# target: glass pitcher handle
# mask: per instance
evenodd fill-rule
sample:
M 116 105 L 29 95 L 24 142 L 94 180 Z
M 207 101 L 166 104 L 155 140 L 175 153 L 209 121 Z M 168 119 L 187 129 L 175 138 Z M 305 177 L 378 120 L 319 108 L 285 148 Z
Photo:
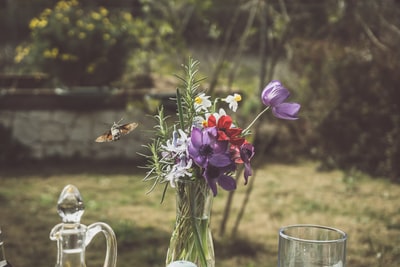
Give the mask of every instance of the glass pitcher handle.
M 106 239 L 106 241 L 107 249 L 105 258 L 104 267 L 116 267 L 117 257 L 117 243 L 115 234 L 111 227 L 107 224 L 102 222 L 97 222 L 88 226 L 87 230 L 86 239 L 85 245 L 87 246 L 91 241 L 95 235 L 101 232 L 103 233 Z

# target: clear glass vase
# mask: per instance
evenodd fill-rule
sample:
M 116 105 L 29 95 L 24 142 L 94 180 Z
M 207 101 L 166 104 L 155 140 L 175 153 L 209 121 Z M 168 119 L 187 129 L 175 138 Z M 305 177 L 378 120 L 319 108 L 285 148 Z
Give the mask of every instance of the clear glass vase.
M 171 237 L 166 259 L 166 265 L 174 261 L 181 260 L 189 261 L 194 263 L 199 267 L 215 267 L 215 262 L 214 249 L 212 236 L 210 228 L 210 218 L 212 205 L 213 195 L 208 185 L 203 177 L 192 181 L 184 181 L 176 183 L 176 221 L 174 230 Z

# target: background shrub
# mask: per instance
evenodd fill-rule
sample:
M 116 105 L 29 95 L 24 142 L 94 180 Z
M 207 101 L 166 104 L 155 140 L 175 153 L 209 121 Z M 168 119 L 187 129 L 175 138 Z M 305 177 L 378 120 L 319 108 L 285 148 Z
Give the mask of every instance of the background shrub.
M 125 68 L 129 53 L 145 43 L 146 37 L 151 33 L 141 19 L 134 19 L 129 12 L 118 10 L 110 10 L 104 7 L 83 8 L 77 0 L 61 0 L 52 9 L 48 8 L 44 9 L 39 16 L 35 17 L 30 21 L 31 41 L 27 44 L 17 47 L 17 54 L 15 60 L 36 67 L 40 70 L 48 73 L 61 83 L 67 85 L 107 85 L 119 78 L 122 74 Z

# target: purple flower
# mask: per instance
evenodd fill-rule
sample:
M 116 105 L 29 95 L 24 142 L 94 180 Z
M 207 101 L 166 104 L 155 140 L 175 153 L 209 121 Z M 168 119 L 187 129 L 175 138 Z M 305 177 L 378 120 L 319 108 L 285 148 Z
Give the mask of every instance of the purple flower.
M 297 115 L 301 106 L 297 103 L 291 103 L 283 102 L 290 96 L 290 92 L 279 82 L 281 81 L 274 80 L 269 83 L 264 89 L 261 95 L 262 101 L 266 106 L 271 106 L 273 115 L 278 118 L 289 120 L 294 120 L 298 119 Z
M 217 194 L 217 183 L 226 190 L 232 190 L 236 189 L 236 182 L 232 177 L 226 174 L 236 169 L 236 166 L 234 162 L 230 157 L 228 148 L 229 142 L 224 140 L 222 141 L 218 140 L 218 131 L 216 127 L 212 127 L 201 129 L 194 127 L 192 130 L 190 140 L 188 146 L 188 151 L 190 156 L 197 165 L 203 169 L 203 175 L 213 192 L 214 196 Z
M 231 191 L 236 189 L 236 182 L 234 178 L 226 174 L 227 173 L 234 171 L 236 169 L 236 165 L 232 162 L 233 163 L 229 165 L 224 167 L 217 167 L 210 164 L 204 169 L 204 171 L 203 175 L 205 178 L 212 191 L 214 196 L 218 195 L 217 194 L 217 188 L 216 184 L 218 183 L 222 188 L 228 191 Z
M 190 140 L 188 146 L 188 151 L 190 156 L 197 165 L 203 168 L 207 167 L 209 163 L 217 167 L 225 167 L 231 164 L 231 160 L 229 156 L 228 149 L 228 141 L 219 141 L 217 135 L 218 135 L 218 131 L 216 127 L 205 128 L 202 130 L 198 128 L 194 127 L 192 130 Z
M 252 171 L 250 163 L 251 158 L 253 157 L 255 153 L 254 151 L 254 147 L 253 145 L 249 143 L 244 143 L 246 144 L 241 145 L 240 150 L 240 156 L 242 161 L 243 161 L 245 168 L 244 173 L 245 183 L 246 185 L 248 181 L 248 177 L 252 175 Z

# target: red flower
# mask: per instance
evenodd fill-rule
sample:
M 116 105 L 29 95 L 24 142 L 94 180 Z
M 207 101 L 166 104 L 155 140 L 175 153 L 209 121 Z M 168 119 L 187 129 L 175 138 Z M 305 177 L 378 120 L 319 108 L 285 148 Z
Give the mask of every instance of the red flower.
M 221 141 L 227 140 L 228 141 L 232 144 L 238 146 L 242 145 L 245 141 L 245 139 L 244 138 L 240 136 L 242 132 L 242 128 L 236 127 L 232 128 L 232 119 L 231 117 L 227 115 L 223 115 L 219 118 L 217 123 L 215 116 L 214 115 L 210 115 L 207 122 L 207 127 L 217 127 L 218 131 L 218 140 Z

